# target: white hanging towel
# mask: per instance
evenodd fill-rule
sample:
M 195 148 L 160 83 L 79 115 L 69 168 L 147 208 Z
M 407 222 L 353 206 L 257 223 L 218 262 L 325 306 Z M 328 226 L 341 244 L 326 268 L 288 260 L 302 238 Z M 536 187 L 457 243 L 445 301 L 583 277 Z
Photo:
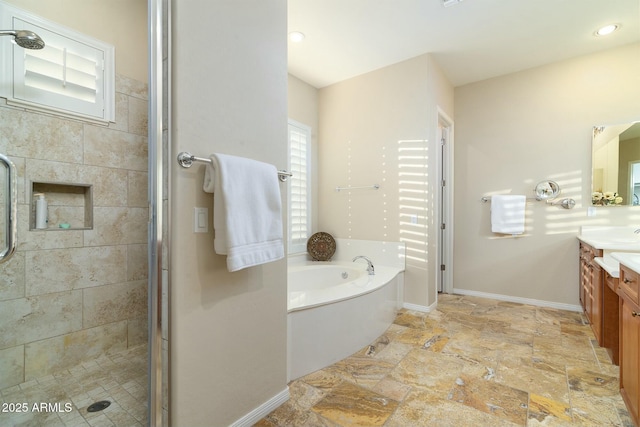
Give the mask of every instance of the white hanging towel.
M 492 232 L 499 233 L 516 235 L 525 233 L 524 232 L 526 195 L 495 195 L 491 197 L 491 214 Z
M 212 163 L 206 166 L 203 191 L 214 194 L 213 212 L 215 237 L 214 248 L 217 254 L 227 255 L 227 268 L 231 272 L 284 258 L 283 229 L 281 211 L 281 199 L 276 166 L 242 157 L 220 154 L 211 154 Z

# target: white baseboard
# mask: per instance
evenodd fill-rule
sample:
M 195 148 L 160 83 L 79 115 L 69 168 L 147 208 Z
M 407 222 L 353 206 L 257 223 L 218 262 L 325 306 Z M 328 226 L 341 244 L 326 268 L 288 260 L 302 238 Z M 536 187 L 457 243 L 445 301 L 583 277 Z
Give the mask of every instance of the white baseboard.
M 580 305 L 567 304 L 541 300 L 526 298 L 516 297 L 499 294 L 488 293 L 462 289 L 455 288 L 451 291 L 455 294 L 473 296 L 511 302 L 558 309 L 570 311 L 581 312 L 583 311 Z
M 290 398 L 289 388 L 287 388 L 270 399 L 244 416 L 233 423 L 230 427 L 251 427 L 285 402 Z
M 429 306 L 418 305 L 404 302 L 402 305 L 403 308 L 411 310 L 420 312 L 429 313 L 435 309 L 437 305 L 437 303 L 435 303 Z

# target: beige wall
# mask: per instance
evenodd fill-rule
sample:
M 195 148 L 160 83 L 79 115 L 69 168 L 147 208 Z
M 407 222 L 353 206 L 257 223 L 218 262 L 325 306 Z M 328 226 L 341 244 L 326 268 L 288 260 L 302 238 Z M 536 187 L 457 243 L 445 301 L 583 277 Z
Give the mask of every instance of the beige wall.
M 593 125 L 626 123 L 639 119 L 640 86 L 637 73 L 640 68 L 640 45 L 636 44 L 455 88 L 455 256 L 454 287 L 466 291 L 490 293 L 574 305 L 578 305 L 578 256 L 576 235 L 580 225 L 608 224 L 615 225 L 638 224 L 640 211 L 631 207 L 598 208 L 596 217 L 587 217 L 591 188 L 591 138 Z M 547 179 L 555 180 L 562 188 L 561 197 L 573 197 L 577 203 L 575 209 L 569 210 L 534 201 L 527 204 L 525 235 L 517 238 L 505 237 L 490 232 L 490 206 L 479 201 L 483 195 L 506 193 L 532 195 L 536 182 Z
M 115 46 L 116 72 L 147 84 L 148 76 L 147 0 L 2 0 L 14 5 L 44 18 L 74 29 Z
M 391 241 L 405 241 L 407 245 L 407 270 L 405 274 L 405 302 L 425 307 L 435 303 L 437 220 L 436 200 L 437 186 L 437 136 L 438 106 L 449 116 L 453 116 L 453 89 L 429 55 L 424 55 L 323 88 L 319 92 L 319 199 L 318 203 L 319 229 L 340 238 Z M 337 186 L 368 186 L 379 184 L 380 190 L 334 191 Z M 417 165 L 423 175 L 411 178 L 403 174 Z M 415 224 L 410 221 L 413 214 L 417 218 Z
M 286 389 L 286 315 L 287 311 L 286 259 L 232 273 L 226 272 L 226 258 L 213 253 L 212 195 L 202 192 L 204 164 L 196 164 L 189 169 L 180 168 L 173 160 L 178 152 L 187 150 L 201 157 L 217 152 L 248 157 L 270 163 L 282 169 L 287 161 L 287 79 L 286 4 L 285 0 L 199 1 L 173 2 L 172 19 L 172 97 L 171 172 L 170 347 L 171 399 L 170 414 L 172 425 L 188 426 L 229 425 Z M 209 233 L 193 234 L 193 210 L 194 206 L 209 207 Z M 194 41 L 206 40 L 205 46 Z
M 0 339 L 0 389 L 64 370 L 102 355 L 147 342 L 147 85 L 118 75 L 116 87 L 116 122 L 105 127 L 10 107 L 0 98 L 0 153 L 6 153 L 16 165 L 18 172 L 18 245 L 14 258 L 0 265 L 0 325 L 9 325 Z M 34 188 L 45 192 L 49 205 L 49 231 L 33 230 L 32 182 L 59 184 Z M 91 204 L 86 203 L 82 187 L 74 184 L 92 185 L 93 196 Z M 64 221 L 72 226 L 66 230 L 58 228 Z

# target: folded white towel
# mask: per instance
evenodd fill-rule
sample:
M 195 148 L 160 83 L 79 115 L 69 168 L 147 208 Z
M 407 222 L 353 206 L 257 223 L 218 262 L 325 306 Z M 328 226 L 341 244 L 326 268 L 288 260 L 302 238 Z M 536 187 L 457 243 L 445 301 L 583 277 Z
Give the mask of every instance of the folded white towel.
M 217 254 L 227 254 L 227 268 L 231 272 L 284 258 L 283 233 L 281 199 L 276 167 L 270 164 L 235 156 L 220 154 L 211 155 L 212 164 L 206 166 L 203 188 L 205 192 L 214 194 L 213 214 L 215 235 L 213 245 Z
M 525 212 L 526 196 L 522 195 L 495 195 L 491 197 L 491 214 L 492 232 L 497 233 L 510 234 L 515 235 L 524 233 L 525 219 Z

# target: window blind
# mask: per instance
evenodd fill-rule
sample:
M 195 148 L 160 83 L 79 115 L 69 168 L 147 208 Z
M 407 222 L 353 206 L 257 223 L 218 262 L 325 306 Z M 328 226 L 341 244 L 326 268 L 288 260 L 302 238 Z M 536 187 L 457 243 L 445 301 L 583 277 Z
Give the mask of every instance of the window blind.
M 289 252 L 302 252 L 306 250 L 306 243 L 310 233 L 310 202 L 311 198 L 310 191 L 309 167 L 310 141 L 310 128 L 304 125 L 290 121 L 289 124 L 289 169 L 293 175 L 290 179 L 289 192 Z
M 96 47 L 87 45 L 60 34 L 38 27 L 35 31 L 46 41 L 46 47 L 40 50 L 14 49 L 14 97 L 19 100 L 53 106 L 60 109 L 91 116 L 104 117 L 104 74 L 105 52 Z M 17 28 L 26 28 L 29 24 L 14 17 Z
M 0 1 L 0 28 L 33 31 L 45 41 L 45 47 L 40 50 L 24 49 L 12 43 L 0 43 L 0 97 L 6 98 L 8 104 L 39 111 L 43 111 L 67 117 L 79 118 L 103 124 L 115 121 L 115 48 L 111 45 Z

